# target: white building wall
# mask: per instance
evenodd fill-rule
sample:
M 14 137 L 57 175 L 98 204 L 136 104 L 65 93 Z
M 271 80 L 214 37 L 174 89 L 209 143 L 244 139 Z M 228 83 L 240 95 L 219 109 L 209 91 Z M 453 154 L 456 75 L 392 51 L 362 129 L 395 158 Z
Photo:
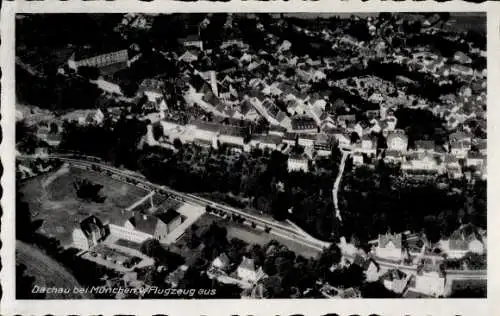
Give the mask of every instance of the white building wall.
M 109 224 L 110 232 L 111 235 L 116 236 L 119 238 L 129 240 L 137 243 L 141 243 L 147 239 L 152 238 L 153 238 L 153 236 L 130 228 L 131 225 L 127 222 L 124 227 L 112 224 Z

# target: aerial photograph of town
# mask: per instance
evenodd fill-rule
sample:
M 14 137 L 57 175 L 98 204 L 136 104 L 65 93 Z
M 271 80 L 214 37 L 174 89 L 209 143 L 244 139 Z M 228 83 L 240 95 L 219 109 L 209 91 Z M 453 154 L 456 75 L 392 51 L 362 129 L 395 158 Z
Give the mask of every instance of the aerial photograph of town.
M 302 298 L 325 299 L 364 298 L 485 298 L 487 294 L 487 91 L 486 13 L 457 12 L 419 13 L 178 13 L 172 14 L 112 13 L 17 14 L 15 31 L 16 235 L 16 299 L 221 299 Z

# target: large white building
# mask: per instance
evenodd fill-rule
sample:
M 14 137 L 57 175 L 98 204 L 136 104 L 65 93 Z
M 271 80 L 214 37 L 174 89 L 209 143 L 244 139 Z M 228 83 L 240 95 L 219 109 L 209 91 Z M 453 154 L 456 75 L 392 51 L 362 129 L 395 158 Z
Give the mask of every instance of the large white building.
M 126 48 L 121 50 L 105 53 L 97 53 L 86 50 L 79 51 L 72 54 L 67 63 L 69 68 L 76 71 L 79 67 L 86 66 L 91 67 L 100 68 L 114 64 L 121 63 L 126 63 L 128 60 L 128 52 Z

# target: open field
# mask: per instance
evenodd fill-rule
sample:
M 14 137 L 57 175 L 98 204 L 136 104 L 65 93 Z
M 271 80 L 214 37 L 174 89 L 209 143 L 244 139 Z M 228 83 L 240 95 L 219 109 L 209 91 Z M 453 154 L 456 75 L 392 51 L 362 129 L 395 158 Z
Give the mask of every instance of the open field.
M 147 193 L 145 190 L 136 187 L 99 174 L 74 167 L 70 167 L 68 172 L 52 178 L 50 183 L 44 188 L 43 184 L 52 174 L 45 175 L 31 179 L 22 185 L 21 192 L 29 205 L 33 220 L 43 220 L 39 232 L 45 235 L 57 238 L 64 245 L 70 243 L 73 229 L 85 218 L 90 215 L 97 215 L 103 222 L 108 221 L 122 226 L 130 215 L 122 211 L 129 205 Z M 98 203 L 86 201 L 77 198 L 73 183 L 81 179 L 86 179 L 92 182 L 103 186 L 100 193 L 107 199 L 102 203 Z
M 34 285 L 41 287 L 53 287 L 69 289 L 71 293 L 65 294 L 46 294 L 46 299 L 86 299 L 91 298 L 87 294 L 77 293 L 73 293 L 73 288 L 81 288 L 81 286 L 75 278 L 60 264 L 48 256 L 39 249 L 33 246 L 17 241 L 16 244 L 16 263 L 25 265 L 27 269 L 25 273 L 30 276 L 34 276 L 35 280 Z

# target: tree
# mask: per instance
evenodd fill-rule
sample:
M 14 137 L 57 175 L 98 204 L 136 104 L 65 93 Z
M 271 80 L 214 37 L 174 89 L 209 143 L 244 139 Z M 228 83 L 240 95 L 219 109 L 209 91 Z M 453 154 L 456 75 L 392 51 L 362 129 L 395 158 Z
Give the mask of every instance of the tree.
M 78 74 L 87 79 L 93 80 L 97 80 L 99 78 L 100 74 L 99 69 L 98 69 L 94 67 L 84 66 L 82 66 L 78 68 Z
M 178 150 L 182 148 L 182 143 L 180 139 L 179 138 L 175 138 L 173 142 L 174 147 Z
M 159 123 L 158 124 L 154 124 L 152 127 L 152 131 L 154 139 L 158 141 L 164 134 L 163 126 Z
M 342 254 L 340 248 L 334 243 L 332 243 L 329 248 L 325 249 L 321 254 L 317 263 L 318 265 L 318 272 L 322 274 L 323 274 L 327 273 L 332 265 L 337 265 L 340 261 L 342 257 Z
M 103 203 L 106 198 L 99 194 L 103 186 L 99 184 L 95 184 L 87 179 L 82 180 L 73 182 L 73 185 L 76 191 L 77 197 L 84 200 L 91 201 L 98 203 Z
M 156 239 L 149 238 L 144 241 L 143 242 L 140 247 L 140 251 L 147 256 L 154 258 L 158 255 L 158 252 L 159 248 L 162 248 L 160 242 Z

